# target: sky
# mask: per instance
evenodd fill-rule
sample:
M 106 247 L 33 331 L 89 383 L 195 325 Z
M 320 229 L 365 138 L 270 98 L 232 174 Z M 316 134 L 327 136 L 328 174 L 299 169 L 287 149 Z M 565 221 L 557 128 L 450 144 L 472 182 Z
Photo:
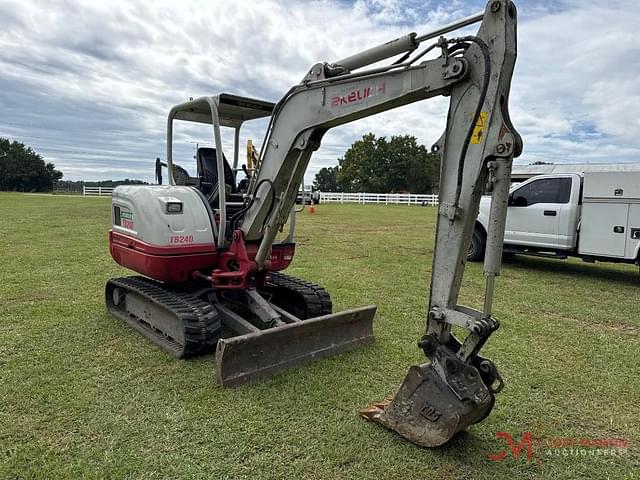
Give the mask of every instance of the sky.
M 276 102 L 293 85 L 298 84 L 310 66 L 319 62 L 331 62 L 413 31 L 421 34 L 484 9 L 484 1 L 355 0 L 163 1 L 0 0 L 0 131 L 0 136 L 25 143 L 63 171 L 66 180 L 89 180 L 135 178 L 152 182 L 155 157 L 165 158 L 166 116 L 171 106 L 194 97 L 227 92 Z M 524 151 L 516 163 L 526 164 L 538 161 L 570 163 L 640 162 L 640 12 L 636 0 L 591 1 L 585 0 L 518 0 L 518 59 L 510 99 L 511 119 L 524 140 Z M 329 131 L 311 161 L 305 180 L 308 184 L 320 168 L 333 165 L 354 141 L 369 132 L 382 136 L 410 134 L 429 147 L 444 130 L 448 99 L 435 98 L 354 122 Z M 195 174 L 194 145 L 213 141 L 210 128 L 177 124 L 174 145 L 174 160 Z M 266 121 L 247 122 L 241 132 L 241 159 L 247 137 L 261 146 Z M 222 132 L 227 156 L 232 156 L 232 132 Z M 472 34 L 478 25 L 464 30 Z

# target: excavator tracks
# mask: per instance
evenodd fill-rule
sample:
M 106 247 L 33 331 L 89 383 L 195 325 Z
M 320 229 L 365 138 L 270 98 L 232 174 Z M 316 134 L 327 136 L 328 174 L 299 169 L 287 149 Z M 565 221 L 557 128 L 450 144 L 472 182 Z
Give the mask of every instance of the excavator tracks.
M 178 358 L 192 357 L 213 352 L 221 332 L 221 319 L 212 305 L 188 293 L 173 289 L 169 286 L 143 277 L 133 276 L 108 280 L 105 291 L 106 304 L 110 313 L 124 321 L 162 349 Z
M 329 314 L 332 312 L 332 302 L 329 294 L 324 288 L 319 285 L 278 272 L 271 272 L 267 277 L 264 288 L 260 291 L 271 295 L 270 301 L 301 319 L 307 319 Z
M 129 325 L 155 344 L 177 358 L 188 358 L 212 353 L 221 334 L 221 320 L 214 306 L 207 302 L 188 293 L 144 277 L 135 276 L 110 279 L 106 285 L 105 296 L 106 304 L 109 312 Z M 329 293 L 322 286 L 280 273 L 269 273 L 265 286 L 261 291 L 271 296 L 271 301 L 301 319 L 307 319 L 329 314 L 332 310 L 332 304 Z

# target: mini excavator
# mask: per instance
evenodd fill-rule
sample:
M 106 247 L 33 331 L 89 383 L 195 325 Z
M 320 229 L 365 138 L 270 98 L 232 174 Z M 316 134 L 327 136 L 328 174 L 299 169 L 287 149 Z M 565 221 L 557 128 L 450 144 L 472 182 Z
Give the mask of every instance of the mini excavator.
M 500 268 L 512 159 L 521 153 L 522 143 L 509 118 L 508 98 L 516 57 L 516 8 L 510 0 L 491 0 L 483 12 L 424 35 L 412 33 L 338 61 L 313 65 L 299 84 L 292 87 L 277 104 L 225 93 L 193 99 L 172 107 L 168 115 L 166 163 L 169 185 L 118 186 L 113 192 L 112 207 L 113 224 L 109 234 L 110 253 L 116 262 L 140 275 L 108 280 L 105 294 L 108 311 L 177 358 L 192 357 L 215 352 L 216 378 L 221 385 L 237 385 L 307 361 L 346 351 L 373 342 L 374 305 L 333 313 L 331 298 L 323 287 L 284 273 L 295 253 L 295 200 L 312 153 L 318 149 L 324 134 L 331 128 L 401 106 L 439 96 L 450 97 L 445 133 L 431 148 L 442 157 L 436 236 L 425 334 L 418 343 L 428 361 L 411 368 L 393 399 L 369 407 L 361 414 L 423 447 L 443 445 L 457 432 L 487 417 L 503 384 L 495 365 L 478 353 L 500 323 L 491 315 L 494 284 Z M 488 190 L 492 198 L 484 264 L 486 283 L 484 306 L 479 310 L 456 304 L 481 195 Z M 173 129 L 175 120 L 211 125 L 214 147 L 197 149 L 197 176 L 193 177 L 173 163 Z M 237 183 L 240 127 L 246 122 L 269 118 L 264 141 L 247 180 Z M 234 131 L 233 161 L 230 165 L 223 150 L 221 127 Z M 479 22 L 477 34 L 449 37 L 443 35 Z M 451 326 L 461 327 L 465 334 L 459 340 Z

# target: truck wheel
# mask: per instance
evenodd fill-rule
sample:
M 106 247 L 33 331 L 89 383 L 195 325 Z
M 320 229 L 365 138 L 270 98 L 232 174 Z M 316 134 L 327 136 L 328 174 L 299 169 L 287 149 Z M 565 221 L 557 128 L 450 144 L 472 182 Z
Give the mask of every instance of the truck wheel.
M 475 227 L 472 239 L 469 249 L 467 253 L 467 261 L 476 262 L 481 261 L 484 256 L 485 244 L 485 240 L 483 232 L 479 229 Z

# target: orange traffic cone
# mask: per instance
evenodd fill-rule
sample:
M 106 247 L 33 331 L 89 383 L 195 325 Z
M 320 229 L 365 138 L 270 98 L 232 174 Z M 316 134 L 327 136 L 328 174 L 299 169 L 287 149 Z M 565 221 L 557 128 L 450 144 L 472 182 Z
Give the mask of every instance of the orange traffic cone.
M 315 207 L 313 199 L 310 204 L 309 211 L 309 213 L 313 214 L 314 212 L 315 214 Z

